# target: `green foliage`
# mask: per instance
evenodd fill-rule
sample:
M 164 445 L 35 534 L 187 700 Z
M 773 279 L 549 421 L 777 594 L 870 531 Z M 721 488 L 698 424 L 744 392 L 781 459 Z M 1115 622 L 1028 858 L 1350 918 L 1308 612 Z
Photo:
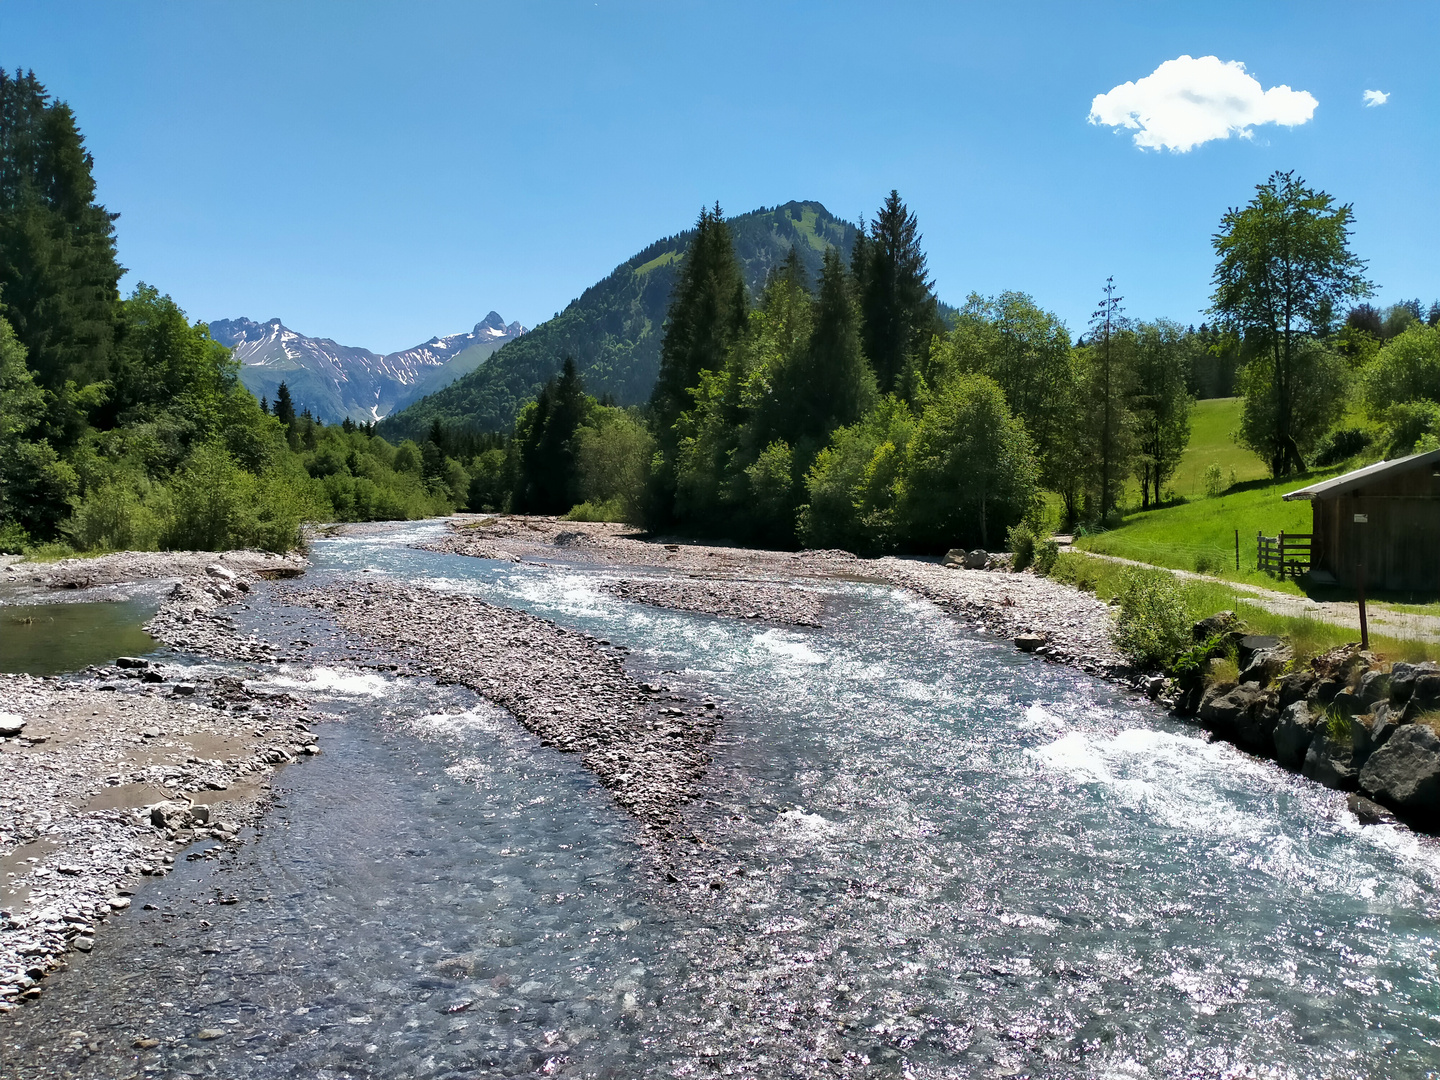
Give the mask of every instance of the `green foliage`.
M 1168 319 L 1140 324 L 1135 329 L 1133 376 L 1129 406 L 1135 435 L 1135 456 L 1132 467 L 1141 485 L 1142 508 L 1148 507 L 1152 496 L 1156 503 L 1162 501 L 1162 488 L 1176 472 L 1191 437 L 1190 415 L 1193 403 L 1188 391 L 1191 355 L 1194 350 L 1193 337 Z
M 623 500 L 615 499 L 596 501 L 587 501 L 577 504 L 563 516 L 567 520 L 583 522 L 626 522 L 630 520 Z
M 1012 566 L 1017 572 L 1027 568 L 1035 561 L 1037 540 L 1034 530 L 1030 524 L 1023 521 L 1007 530 L 1007 548 L 1014 556 Z
M 821 451 L 804 479 L 808 502 L 800 511 L 798 532 L 801 543 L 810 548 L 840 548 L 868 555 L 892 549 L 900 540 L 896 514 L 901 489 L 900 480 L 909 442 L 915 428 L 915 417 L 904 403 L 890 395 L 860 422 L 837 430 L 826 448 Z
M 1060 554 L 1059 543 L 1051 537 L 1039 542 L 1035 550 L 1034 567 L 1036 572 L 1043 576 L 1049 576 L 1056 565 Z
M 1273 476 L 1285 476 L 1305 468 L 1304 453 L 1336 419 L 1345 366 L 1339 355 L 1319 341 L 1331 330 L 1336 306 L 1343 300 L 1368 295 L 1372 286 L 1363 276 L 1364 264 L 1349 248 L 1352 206 L 1336 204 L 1330 195 L 1308 187 L 1291 173 L 1276 173 L 1256 188 L 1256 196 L 1245 208 L 1228 210 L 1213 241 L 1218 258 L 1211 310 L 1257 350 L 1247 367 L 1241 388 L 1247 401 L 1241 439 L 1270 463 Z
M 1371 441 L 1370 433 L 1359 427 L 1340 427 L 1331 430 L 1318 444 L 1312 456 L 1312 464 L 1317 467 L 1328 467 L 1336 465 L 1355 457 L 1367 449 Z
M 1440 326 L 1430 327 L 1417 322 L 1379 349 L 1374 361 L 1364 370 L 1361 383 L 1366 406 L 1371 418 L 1383 418 L 1388 410 L 1397 405 L 1421 400 L 1440 401 Z
M 1204 475 L 1204 493 L 1207 498 L 1214 498 L 1220 496 L 1226 487 L 1220 464 L 1212 462 L 1206 469 Z
M 987 376 L 963 375 L 951 379 L 931 397 L 908 446 L 901 482 L 899 514 L 906 542 L 919 549 L 937 551 L 958 545 L 989 547 L 989 541 L 1026 516 L 1038 495 L 1038 473 L 1031 442 L 1022 422 L 1013 416 L 998 385 Z
M 1162 571 L 1127 568 L 1118 591 L 1119 604 L 1111 638 L 1119 651 L 1134 663 L 1150 668 L 1165 668 L 1190 642 L 1190 627 L 1181 590 L 1173 575 Z
M 605 517 L 592 520 L 640 521 L 650 462 L 654 449 L 654 440 L 645 426 L 631 413 L 617 408 L 595 407 L 587 425 L 578 430 L 576 459 L 580 493 L 587 505 L 604 508 Z
M 852 255 L 852 268 L 858 287 L 864 354 L 870 359 L 880 391 L 895 392 L 906 398 L 914 397 L 915 379 L 926 360 L 932 338 L 943 330 L 921 243 L 917 220 L 901 200 L 896 190 L 891 191 L 876 217 L 871 222 L 868 236 L 857 239 Z
M 1233 651 L 1226 641 L 1223 635 L 1213 635 L 1202 642 L 1196 643 L 1178 653 L 1170 667 L 1171 673 L 1182 682 L 1193 683 L 1203 675 L 1210 660 L 1230 657 Z

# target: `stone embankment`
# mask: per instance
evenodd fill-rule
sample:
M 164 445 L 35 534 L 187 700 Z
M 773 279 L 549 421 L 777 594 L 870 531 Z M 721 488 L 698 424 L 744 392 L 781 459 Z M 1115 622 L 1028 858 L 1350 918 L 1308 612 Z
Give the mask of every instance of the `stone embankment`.
M 291 694 L 265 692 L 229 675 L 198 677 L 190 667 L 154 658 L 126 658 L 67 679 L 0 674 L 0 939 L 0 1013 L 41 994 L 43 976 L 63 967 L 69 950 L 88 951 L 102 922 L 128 907 L 136 885 L 144 876 L 161 876 L 196 841 L 229 842 L 262 811 L 274 767 L 319 751 L 306 720 L 306 705 Z M 224 553 L 130 553 L 44 565 L 9 563 L 3 574 L 12 593 L 51 589 L 78 590 L 77 599 L 155 578 L 170 586 L 147 629 L 168 646 L 212 657 L 276 660 L 276 651 L 237 635 L 223 607 L 242 600 L 257 578 L 298 575 L 305 561 L 253 552 Z
M 659 838 L 668 839 L 680 805 L 691 798 L 708 765 L 707 748 L 721 716 L 716 702 L 693 703 L 658 683 L 641 683 L 625 672 L 624 649 L 525 612 L 494 606 L 475 598 L 378 581 L 338 581 L 319 588 L 276 588 L 276 600 L 331 613 L 345 632 L 368 643 L 376 654 L 404 661 L 408 669 L 469 687 L 510 712 L 545 744 L 583 755 L 584 764 L 612 791 L 618 803 L 643 821 Z
M 1329 787 L 1353 793 L 1349 805 L 1364 822 L 1388 819 L 1390 810 L 1411 824 L 1432 830 L 1440 825 L 1440 665 L 1397 663 L 1387 668 L 1357 645 L 1342 647 L 1312 660 L 1303 669 L 1281 675 L 1290 658 L 1284 643 L 1274 638 L 1249 637 L 1231 632 L 1239 661 L 1239 680 L 1214 682 L 1207 688 L 1194 679 L 1173 702 L 1178 713 L 1193 716 L 1216 735 Z M 1197 641 L 1211 639 L 1231 613 L 1222 613 L 1196 626 Z

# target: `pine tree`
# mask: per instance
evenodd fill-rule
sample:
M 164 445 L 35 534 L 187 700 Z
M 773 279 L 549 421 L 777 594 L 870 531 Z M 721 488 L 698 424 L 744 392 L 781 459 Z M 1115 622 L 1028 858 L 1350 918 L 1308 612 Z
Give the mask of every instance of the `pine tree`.
M 788 441 L 797 447 L 807 440 L 814 442 L 817 450 L 836 428 L 857 422 L 876 403 L 876 381 L 861 351 L 860 318 L 852 279 L 837 251 L 831 247 L 824 255 L 818 293 L 814 301 L 813 330 L 791 389 L 795 399 L 792 408 L 794 423 Z
M 744 331 L 747 307 L 745 285 L 729 229 L 718 204 L 712 209 L 702 209 L 693 238 L 684 257 L 667 317 L 659 372 L 651 400 L 659 429 L 669 428 L 690 403 L 688 391 L 698 385 L 701 371 L 720 371 L 729 350 Z
M 1128 373 L 1123 356 L 1125 343 L 1122 337 L 1127 328 L 1120 296 L 1116 294 L 1113 277 L 1109 277 L 1103 289 L 1101 302 L 1092 316 L 1091 345 L 1093 359 L 1090 395 L 1093 421 L 1093 448 L 1099 495 L 1098 515 L 1102 520 L 1118 503 L 1121 478 L 1127 470 L 1124 436 L 1128 418 L 1124 404 L 1128 388 Z
M 876 218 L 871 222 L 869 237 L 863 242 L 858 239 L 851 259 L 858 285 L 862 320 L 862 344 L 883 393 L 915 381 L 914 368 L 926 357 L 932 335 L 943 329 L 926 264 L 916 219 L 893 188 Z
M 293 426 L 296 418 L 296 414 L 290 391 L 286 382 L 282 381 L 277 390 L 277 395 L 273 407 L 273 414 L 281 423 L 287 427 Z
M 122 272 L 116 257 L 113 223 L 116 217 L 94 201 L 93 164 L 68 105 L 52 100 L 32 73 L 9 75 L 0 70 L 0 283 L 5 313 L 27 351 L 28 364 L 42 387 L 59 392 L 70 379 L 82 384 L 104 378 L 114 338 L 119 279 Z
M 260 409 L 263 414 L 269 414 L 270 409 L 268 397 L 262 396 L 260 403 Z

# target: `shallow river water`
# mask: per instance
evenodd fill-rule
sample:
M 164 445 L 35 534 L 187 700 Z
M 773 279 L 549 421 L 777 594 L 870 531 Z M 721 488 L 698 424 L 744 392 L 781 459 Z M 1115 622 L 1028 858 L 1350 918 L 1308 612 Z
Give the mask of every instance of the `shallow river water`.
M 367 570 L 518 606 L 633 648 L 632 672 L 726 704 L 703 799 L 693 807 L 689 872 L 716 887 L 666 883 L 629 821 L 575 758 L 542 747 L 507 716 L 456 687 L 305 666 L 252 676 L 303 685 L 344 721 L 321 726 L 324 755 L 279 777 L 280 803 L 235 856 L 187 864 L 145 888 L 37 1005 L 0 1022 L 3 1075 L 290 1077 L 671 1076 L 1435 1076 L 1440 1065 L 1440 976 L 1435 957 L 1440 847 L 1395 828 L 1357 826 L 1338 796 L 1176 723 L 1146 703 L 973 634 L 926 603 L 885 587 L 832 583 L 823 630 L 794 631 L 642 607 L 607 596 L 594 569 L 514 565 L 424 553 L 403 546 L 427 526 L 316 544 L 314 577 Z M 87 1040 L 122 1048 L 141 1036 L 162 1040 L 147 1054 L 83 1050 Z

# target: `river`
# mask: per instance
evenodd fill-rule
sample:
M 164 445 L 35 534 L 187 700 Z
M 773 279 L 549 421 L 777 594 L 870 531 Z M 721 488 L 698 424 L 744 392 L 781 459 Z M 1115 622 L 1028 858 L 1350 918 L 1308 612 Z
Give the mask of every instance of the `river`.
M 630 670 L 687 696 L 719 699 L 725 715 L 702 798 L 690 808 L 692 888 L 666 881 L 629 820 L 575 757 L 544 747 L 501 712 L 461 688 L 330 665 L 247 670 L 248 678 L 304 687 L 342 719 L 319 726 L 325 754 L 277 779 L 278 804 L 237 854 L 189 863 L 137 891 L 134 905 L 30 1007 L 0 1023 L 4 1075 L 291 1077 L 669 1076 L 1434 1077 L 1440 1059 L 1440 977 L 1435 958 L 1440 846 L 1405 830 L 1357 825 L 1339 796 L 1178 723 L 1144 701 L 969 632 L 926 602 L 885 586 L 831 582 L 823 630 L 781 629 L 630 604 L 599 589 L 604 569 L 503 563 L 416 551 L 406 544 L 435 525 L 316 542 L 310 580 L 366 572 L 480 596 L 631 647 Z M 158 1038 L 140 1062 L 83 1047 Z M 245 617 L 247 630 L 279 626 L 261 599 Z

